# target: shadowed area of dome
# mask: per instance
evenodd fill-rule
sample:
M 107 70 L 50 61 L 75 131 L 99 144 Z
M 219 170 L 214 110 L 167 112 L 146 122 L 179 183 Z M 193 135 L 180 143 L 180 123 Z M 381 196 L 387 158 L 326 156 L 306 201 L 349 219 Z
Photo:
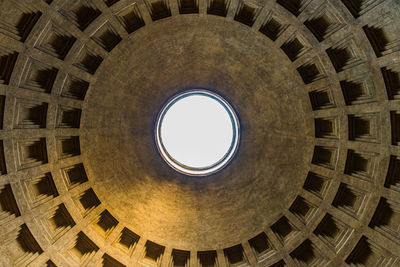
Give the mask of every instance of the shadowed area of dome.
M 109 266 L 164 267 L 365 266 L 400 266 L 400 261 L 400 3 L 396 0 L 33 0 L 0 0 L 0 266 Z M 173 97 L 197 88 L 209 88 L 216 98 L 207 97 L 200 109 L 187 97 L 163 110 Z M 203 177 L 193 177 L 167 163 L 168 159 L 185 167 L 209 167 L 219 161 L 223 164 Z M 159 151 L 163 146 L 171 158 Z

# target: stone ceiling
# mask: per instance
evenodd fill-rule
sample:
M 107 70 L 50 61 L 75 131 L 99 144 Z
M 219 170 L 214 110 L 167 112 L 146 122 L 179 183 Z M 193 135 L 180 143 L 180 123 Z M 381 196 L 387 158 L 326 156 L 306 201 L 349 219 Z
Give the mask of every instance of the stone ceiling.
M 0 266 L 159 266 L 163 267 L 324 266 L 400 266 L 400 3 L 396 0 L 139 0 L 0 0 Z M 241 124 L 241 144 L 235 159 L 222 171 L 204 178 L 186 176 L 173 171 L 161 158 L 154 143 L 154 124 L 159 110 L 167 99 L 178 92 L 195 88 L 210 89 L 224 96 L 236 110 Z

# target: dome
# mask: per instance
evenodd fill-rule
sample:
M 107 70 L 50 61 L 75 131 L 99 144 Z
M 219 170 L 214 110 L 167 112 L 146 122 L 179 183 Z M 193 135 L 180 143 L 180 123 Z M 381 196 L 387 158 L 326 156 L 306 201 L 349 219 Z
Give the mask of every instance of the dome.
M 131 0 L 0 0 L 0 266 L 93 266 L 176 267 L 313 266 L 399 266 L 400 262 L 400 5 L 396 0 L 144 0 L 136 2 Z M 187 172 L 194 169 L 186 165 L 183 171 L 176 167 L 176 159 L 163 150 L 165 143 L 158 142 L 158 127 L 175 98 L 189 93 L 204 92 L 220 102 L 231 120 L 230 148 L 204 176 Z

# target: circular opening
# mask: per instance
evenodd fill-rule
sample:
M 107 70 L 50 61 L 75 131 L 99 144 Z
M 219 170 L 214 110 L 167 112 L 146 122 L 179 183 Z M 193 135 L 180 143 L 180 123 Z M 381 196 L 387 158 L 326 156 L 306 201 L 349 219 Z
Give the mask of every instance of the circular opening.
M 176 170 L 184 174 L 194 176 L 205 176 L 217 172 L 227 165 L 235 154 L 239 141 L 239 124 L 238 119 L 233 109 L 225 99 L 215 93 L 205 90 L 191 90 L 179 94 L 171 98 L 164 106 L 158 115 L 156 126 L 156 142 L 159 152 L 167 163 Z

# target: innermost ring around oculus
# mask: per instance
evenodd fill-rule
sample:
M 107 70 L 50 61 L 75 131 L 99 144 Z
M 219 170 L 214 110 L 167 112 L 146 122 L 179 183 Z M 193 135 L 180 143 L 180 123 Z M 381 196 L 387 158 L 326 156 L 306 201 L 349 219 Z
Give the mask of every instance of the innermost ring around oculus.
M 196 90 L 189 90 L 174 96 L 167 102 L 161 110 L 157 119 L 155 135 L 157 147 L 161 155 L 168 164 L 177 171 L 190 176 L 204 176 L 209 175 L 218 171 L 225 167 L 231 160 L 235 154 L 239 143 L 239 121 L 233 109 L 227 101 L 215 93 L 207 90 L 198 89 Z

